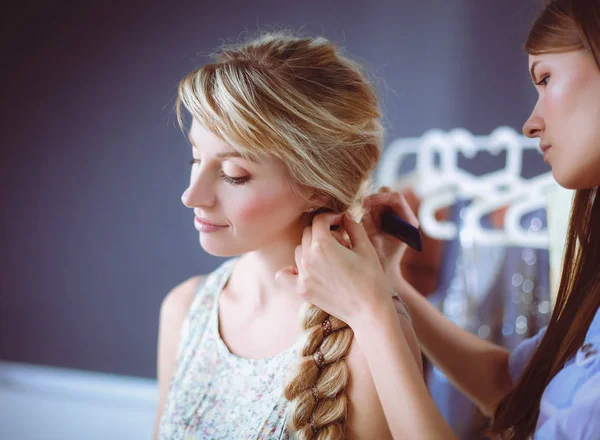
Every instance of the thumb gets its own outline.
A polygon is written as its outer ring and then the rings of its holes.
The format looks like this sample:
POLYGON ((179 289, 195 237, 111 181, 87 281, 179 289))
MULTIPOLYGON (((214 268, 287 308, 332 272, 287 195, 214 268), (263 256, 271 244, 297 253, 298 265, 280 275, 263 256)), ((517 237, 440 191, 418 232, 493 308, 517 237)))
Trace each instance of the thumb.
POLYGON ((365 249, 365 247, 368 243, 370 246, 370 241, 363 225, 354 221, 347 212, 343 217, 344 227, 350 238, 351 243, 353 249, 365 249))
POLYGON ((373 208, 366 212, 361 221, 366 232, 368 236, 377 233, 381 227, 376 224, 374 220, 378 219, 379 213, 379 209, 373 208))

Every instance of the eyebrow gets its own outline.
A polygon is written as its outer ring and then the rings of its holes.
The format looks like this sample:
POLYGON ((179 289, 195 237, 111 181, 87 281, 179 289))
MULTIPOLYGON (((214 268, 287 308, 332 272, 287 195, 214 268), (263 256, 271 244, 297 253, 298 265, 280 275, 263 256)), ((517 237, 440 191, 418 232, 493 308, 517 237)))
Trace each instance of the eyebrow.
MULTIPOLYGON (((229 157, 239 158, 250 161, 250 162, 254 163, 258 163, 257 161, 250 157, 246 157, 240 153, 236 151, 231 151, 233 152, 228 152, 218 153, 217 156, 219 158, 231 158, 229 157)), ((190 134, 192 133, 188 134, 188 139, 190 143, 191 143, 193 148, 197 148, 192 138, 190 134)))
POLYGON ((533 82, 536 82, 534 71, 535 71, 535 67, 539 64, 539 61, 535 61, 532 65, 530 69, 530 74, 533 82))

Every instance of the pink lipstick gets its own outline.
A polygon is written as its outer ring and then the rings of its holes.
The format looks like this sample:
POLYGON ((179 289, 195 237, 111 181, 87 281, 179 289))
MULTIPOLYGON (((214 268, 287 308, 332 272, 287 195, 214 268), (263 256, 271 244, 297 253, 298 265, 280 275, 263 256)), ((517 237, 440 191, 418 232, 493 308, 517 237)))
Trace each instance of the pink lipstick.
POLYGON ((208 222, 198 217, 195 217, 194 222, 195 228, 200 232, 215 232, 223 229, 227 227, 226 225, 216 225, 208 222))

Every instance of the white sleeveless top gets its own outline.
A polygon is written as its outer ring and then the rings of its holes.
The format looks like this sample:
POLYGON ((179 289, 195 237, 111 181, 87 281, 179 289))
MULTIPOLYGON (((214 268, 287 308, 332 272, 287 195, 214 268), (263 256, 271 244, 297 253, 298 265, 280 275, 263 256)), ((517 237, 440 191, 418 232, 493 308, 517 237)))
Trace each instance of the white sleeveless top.
POLYGON ((298 357, 298 343, 274 357, 261 359, 248 359, 239 357, 231 353, 220 336, 218 329, 218 297, 229 278, 238 256, 227 260, 200 282, 188 314, 182 325, 176 368, 170 382, 167 398, 159 429, 159 440, 262 439, 290 439, 294 436, 287 430, 285 414, 288 404, 283 395, 283 387, 292 366, 298 357))
MULTIPOLYGON (((295 437, 287 428, 286 412, 289 403, 283 396, 284 385, 292 366, 298 359, 302 338, 298 338, 296 344, 274 357, 261 359, 245 359, 231 353, 220 336, 218 319, 219 295, 229 279, 238 256, 227 260, 200 282, 188 313, 182 325, 175 370, 170 382, 164 410, 159 424, 159 440, 212 440, 216 439, 239 440, 288 440, 295 437)), ((410 319, 405 305, 396 294, 392 292, 398 314, 410 319)))

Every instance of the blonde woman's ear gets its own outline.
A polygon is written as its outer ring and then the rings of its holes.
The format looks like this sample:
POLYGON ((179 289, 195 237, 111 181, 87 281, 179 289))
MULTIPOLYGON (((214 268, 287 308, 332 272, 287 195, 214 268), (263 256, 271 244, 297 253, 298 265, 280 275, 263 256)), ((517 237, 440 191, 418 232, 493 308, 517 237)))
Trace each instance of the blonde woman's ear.
POLYGON ((331 196, 320 190, 313 190, 309 193, 310 195, 308 201, 313 204, 317 206, 316 211, 320 207, 329 207, 331 202, 331 196))

